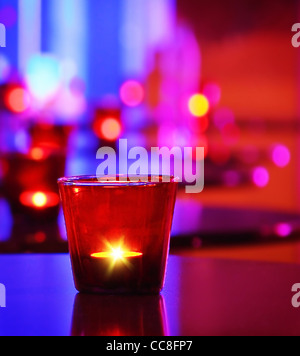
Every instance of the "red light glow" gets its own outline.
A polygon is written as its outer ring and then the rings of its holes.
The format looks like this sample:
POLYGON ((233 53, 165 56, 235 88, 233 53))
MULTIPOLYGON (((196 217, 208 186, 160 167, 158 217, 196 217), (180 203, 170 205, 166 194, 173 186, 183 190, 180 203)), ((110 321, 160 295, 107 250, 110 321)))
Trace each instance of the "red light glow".
POLYGON ((30 99, 29 95, 24 89, 20 88, 14 88, 7 93, 5 99, 5 103, 8 109, 15 113, 21 113, 25 111, 29 108, 30 103, 30 99))
POLYGON ((32 159, 37 160, 41 160, 45 158, 45 153, 43 149, 38 147, 37 147, 30 149, 30 155, 32 159))
POLYGON ((138 82, 133 80, 129 80, 124 83, 121 87, 120 92, 120 96, 123 103, 128 106, 133 107, 140 105, 144 99, 145 94, 144 93, 144 89, 142 85, 138 82))
POLYGON ((104 119, 96 121, 95 125, 94 126, 94 131, 98 137, 102 138, 109 141, 114 141, 118 139, 120 137, 122 129, 120 122, 116 118, 110 117, 104 119))
POLYGON ((25 192, 20 195, 20 201, 22 205, 33 208, 40 209, 48 208, 57 206, 59 203, 59 198, 58 194, 51 192, 25 192))

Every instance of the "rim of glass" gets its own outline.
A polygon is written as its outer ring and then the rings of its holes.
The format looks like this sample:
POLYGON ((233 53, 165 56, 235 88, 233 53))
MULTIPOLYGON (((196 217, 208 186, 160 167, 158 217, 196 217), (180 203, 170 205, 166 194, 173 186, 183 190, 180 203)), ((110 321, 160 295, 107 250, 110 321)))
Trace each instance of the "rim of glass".
POLYGON ((103 176, 91 175, 83 175, 67 177, 63 177, 58 179, 58 184, 74 186, 125 186, 148 185, 156 185, 174 183, 178 183, 180 178, 166 175, 129 175, 117 174, 115 175, 107 175, 103 176))

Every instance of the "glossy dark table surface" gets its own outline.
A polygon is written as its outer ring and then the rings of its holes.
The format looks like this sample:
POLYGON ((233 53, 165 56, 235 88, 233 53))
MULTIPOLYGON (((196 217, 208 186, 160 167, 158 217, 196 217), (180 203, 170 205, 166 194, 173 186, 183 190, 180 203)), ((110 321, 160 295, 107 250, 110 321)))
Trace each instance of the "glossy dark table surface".
POLYGON ((195 335, 300 335, 300 309, 293 308, 291 301, 293 294, 291 290, 293 284, 300 283, 300 265, 292 264, 231 260, 209 259, 170 256, 165 287, 160 296, 106 296, 77 294, 73 284, 69 256, 64 253, 51 255, 0 255, 0 282, 6 286, 6 308, 0 308, 0 335, 154 335, 190 336, 195 335))

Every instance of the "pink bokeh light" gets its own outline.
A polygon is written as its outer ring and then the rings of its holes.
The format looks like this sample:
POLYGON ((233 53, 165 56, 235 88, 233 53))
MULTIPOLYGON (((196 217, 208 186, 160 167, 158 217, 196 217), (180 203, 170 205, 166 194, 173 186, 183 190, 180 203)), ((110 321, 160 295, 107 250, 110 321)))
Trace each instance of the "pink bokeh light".
POLYGON ((216 110, 213 116, 213 121, 215 126, 221 130, 228 124, 234 124, 235 120, 235 116, 232 110, 228 108, 224 107, 223 107, 216 110))
POLYGON ((275 227, 275 232, 277 236, 282 237, 282 238, 287 237, 291 234, 293 230, 291 225, 287 223, 278 223, 275 227))
POLYGON ((221 98, 221 89, 219 85, 215 83, 211 83, 211 82, 205 85, 203 89, 203 94, 205 95, 209 102, 211 106, 214 106, 218 104, 221 98))
POLYGON ((279 144, 275 146, 272 151, 272 161, 273 161, 275 165, 282 168, 288 165, 290 161, 291 157, 290 150, 284 145, 279 144))
POLYGON ((268 170, 264 167, 256 167, 253 171, 252 176, 252 180, 255 185, 261 188, 265 187, 268 185, 270 178, 270 176, 268 170))
POLYGON ((137 81, 133 80, 129 80, 125 82, 124 82, 120 89, 120 95, 122 102, 126 105, 130 107, 135 107, 141 104, 144 99, 145 94, 143 86, 137 81))

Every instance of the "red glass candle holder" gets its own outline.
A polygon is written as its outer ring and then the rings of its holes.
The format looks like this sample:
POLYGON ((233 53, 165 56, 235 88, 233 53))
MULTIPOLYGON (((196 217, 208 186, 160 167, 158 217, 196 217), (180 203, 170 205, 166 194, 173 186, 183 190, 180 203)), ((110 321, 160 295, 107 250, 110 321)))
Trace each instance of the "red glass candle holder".
POLYGON ((107 178, 85 177, 63 178, 58 181, 62 200, 67 232, 75 286, 79 292, 110 293, 159 293, 163 287, 173 214, 176 196, 177 186, 176 180, 172 178, 166 183, 160 175, 156 182, 151 182, 151 177, 134 182, 127 179, 118 177, 112 181, 107 181, 107 178))

